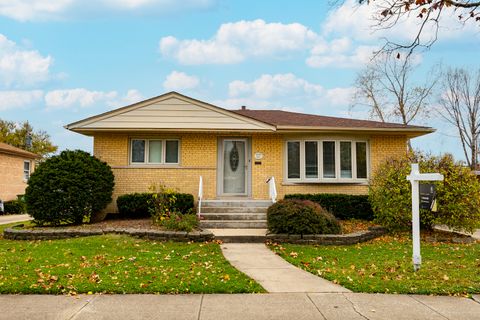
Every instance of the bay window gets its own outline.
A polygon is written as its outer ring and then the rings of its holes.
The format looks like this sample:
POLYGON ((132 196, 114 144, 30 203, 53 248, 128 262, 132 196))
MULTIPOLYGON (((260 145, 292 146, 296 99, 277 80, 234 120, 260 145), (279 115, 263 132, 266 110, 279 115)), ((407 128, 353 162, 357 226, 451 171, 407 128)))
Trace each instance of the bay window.
POLYGON ((343 178, 352 178, 352 161, 351 142, 341 141, 340 144, 340 177, 343 178))
POLYGON ((335 162, 335 142, 333 141, 323 141, 323 177, 326 178, 334 178, 336 177, 335 162))
POLYGON ((173 139, 131 139, 130 160, 132 164, 179 164, 179 140, 173 139))
POLYGON ((309 139, 305 140, 286 141, 286 165, 287 181, 296 182, 322 182, 326 183, 345 182, 365 182, 368 178, 368 147, 366 141, 360 141, 345 139, 340 139, 318 140, 309 139))
POLYGON ((305 141, 305 176, 307 179, 310 178, 318 178, 318 143, 315 141, 305 141))
POLYGON ((298 141, 290 141, 287 143, 288 163, 288 172, 287 174, 289 179, 299 179, 300 177, 300 142, 298 141))

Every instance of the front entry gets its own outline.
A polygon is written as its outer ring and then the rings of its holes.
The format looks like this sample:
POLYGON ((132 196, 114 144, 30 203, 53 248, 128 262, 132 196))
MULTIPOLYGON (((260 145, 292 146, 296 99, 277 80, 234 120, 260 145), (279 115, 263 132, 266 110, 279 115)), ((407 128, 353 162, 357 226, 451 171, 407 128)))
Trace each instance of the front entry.
POLYGON ((223 138, 219 140, 218 169, 218 187, 218 196, 248 196, 250 192, 249 184, 250 180, 250 168, 249 145, 249 140, 245 138, 223 138))

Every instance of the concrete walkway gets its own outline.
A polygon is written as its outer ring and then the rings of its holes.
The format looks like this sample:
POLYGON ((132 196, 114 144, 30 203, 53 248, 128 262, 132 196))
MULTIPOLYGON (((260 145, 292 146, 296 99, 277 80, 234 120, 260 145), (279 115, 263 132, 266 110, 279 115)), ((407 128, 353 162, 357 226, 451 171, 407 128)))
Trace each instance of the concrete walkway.
POLYGON ((462 319, 475 320, 480 319, 480 304, 470 299, 454 297, 444 297, 346 293, 281 293, 277 294, 244 294, 230 295, 226 294, 196 295, 82 295, 74 297, 47 295, 0 295, 0 319, 27 319, 31 320, 42 319, 73 319, 77 320, 90 319, 116 320, 127 319, 193 319, 227 319, 231 320, 260 319, 278 320, 341 319, 361 320, 370 319, 402 319, 409 320, 422 319, 429 320, 462 319))
POLYGON ((26 214, 22 214, 18 215, 1 215, 0 218, 0 225, 8 224, 16 222, 20 222, 30 220, 32 220, 32 217, 30 215, 26 214))
MULTIPOLYGON (((474 239, 479 240, 480 240, 480 229, 476 229, 473 233, 469 233, 458 231, 457 232, 461 234, 472 236, 474 239)), ((433 228, 440 230, 447 231, 452 231, 451 229, 446 226, 442 225, 437 225, 433 228)))
POLYGON ((264 244, 258 243, 225 243, 221 245, 222 251, 226 259, 236 268, 261 284, 268 292, 275 293, 281 293, 312 292, 321 293, 344 292, 349 292, 349 290, 298 268, 285 261, 270 250, 264 244))

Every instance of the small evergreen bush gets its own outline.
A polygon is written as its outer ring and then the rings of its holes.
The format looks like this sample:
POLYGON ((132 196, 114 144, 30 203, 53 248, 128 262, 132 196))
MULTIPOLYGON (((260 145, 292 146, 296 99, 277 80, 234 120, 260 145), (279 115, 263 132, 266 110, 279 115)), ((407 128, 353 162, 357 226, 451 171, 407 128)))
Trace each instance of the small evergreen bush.
POLYGON ((374 217, 372 209, 370 204, 368 195, 359 195, 337 194, 288 194, 283 198, 288 199, 310 200, 318 204, 334 215, 337 219, 344 220, 354 219, 369 220, 373 220, 374 217))
POLYGON ((68 150, 56 156, 51 157, 44 162, 40 163, 29 179, 25 195, 25 199, 27 206, 27 212, 33 217, 36 224, 43 225, 80 224, 89 220, 92 214, 103 210, 111 202, 114 183, 114 176, 110 167, 105 163, 86 152, 79 150, 72 151, 68 150))
POLYGON ((269 231, 273 233, 298 234, 337 234, 341 233, 341 227, 339 223, 333 215, 316 203, 308 200, 299 200, 292 199, 288 200, 281 200, 270 206, 267 211, 267 222, 269 231))

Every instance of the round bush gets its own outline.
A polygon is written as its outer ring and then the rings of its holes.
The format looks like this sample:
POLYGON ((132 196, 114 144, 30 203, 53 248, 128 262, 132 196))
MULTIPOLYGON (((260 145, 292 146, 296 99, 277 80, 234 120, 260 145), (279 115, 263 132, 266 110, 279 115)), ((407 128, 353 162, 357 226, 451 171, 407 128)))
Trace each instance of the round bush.
POLYGON ((468 168, 459 163, 454 161, 452 156, 447 154, 439 157, 426 156, 419 154, 412 154, 408 156, 389 160, 379 167, 373 176, 370 184, 369 197, 374 213, 376 222, 391 230, 406 230, 411 228, 411 183, 405 179, 410 172, 412 163, 419 163, 421 173, 438 172, 444 175, 444 181, 436 182, 437 190, 437 212, 431 212, 427 210, 420 210, 420 217, 422 228, 431 228, 436 224, 446 225, 451 228, 458 231, 462 230, 471 232, 476 228, 480 227, 480 183, 475 174, 468 168))
POLYGON ((341 226, 334 216, 317 204, 308 200, 281 200, 270 206, 267 211, 267 220, 269 232, 280 234, 282 233, 287 234, 337 234, 341 233, 341 226))
POLYGON ((72 151, 67 150, 56 156, 50 158, 39 165, 29 179, 25 197, 28 213, 34 218, 34 222, 41 225, 80 224, 90 219, 91 215, 101 211, 112 201, 112 195, 114 184, 114 176, 110 167, 105 163, 86 152, 80 150, 72 151))

